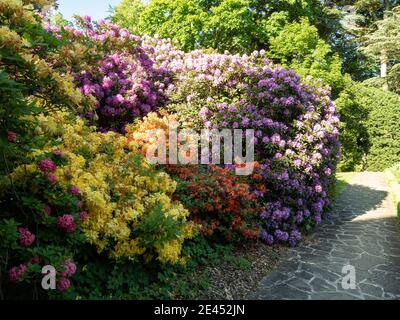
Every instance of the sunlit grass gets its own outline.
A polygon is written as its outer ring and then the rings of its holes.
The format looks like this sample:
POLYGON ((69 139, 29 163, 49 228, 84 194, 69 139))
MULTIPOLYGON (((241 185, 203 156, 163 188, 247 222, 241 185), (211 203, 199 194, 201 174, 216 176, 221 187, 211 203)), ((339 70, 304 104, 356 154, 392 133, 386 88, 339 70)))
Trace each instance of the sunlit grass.
POLYGON ((333 193, 334 198, 337 198, 340 194, 349 184, 351 180, 355 173, 356 172, 342 172, 336 174, 337 181, 333 193))
POLYGON ((389 184, 391 188, 397 211, 397 214, 400 220, 400 162, 389 169, 385 171, 388 179, 389 184))

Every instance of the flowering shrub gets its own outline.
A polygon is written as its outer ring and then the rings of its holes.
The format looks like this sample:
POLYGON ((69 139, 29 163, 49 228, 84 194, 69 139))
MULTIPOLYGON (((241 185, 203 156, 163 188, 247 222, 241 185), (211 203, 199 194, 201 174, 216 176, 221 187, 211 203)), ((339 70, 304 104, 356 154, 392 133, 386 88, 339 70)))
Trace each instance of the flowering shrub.
POLYGON ((170 165, 166 171, 177 179, 178 185, 177 195, 176 196, 191 213, 191 219, 201 226, 201 233, 206 236, 211 236, 217 233, 229 240, 252 239, 258 238, 260 234, 260 229, 257 223, 257 215, 260 210, 260 206, 256 203, 256 196, 251 190, 248 184, 237 176, 228 168, 222 168, 212 165, 207 168, 203 168, 198 166, 178 166, 170 165))
POLYGON ((183 125, 198 128, 212 128, 255 129, 255 158, 260 164, 258 171, 267 190, 258 192, 259 200, 267 207, 259 214, 265 227, 261 235, 268 243, 287 242, 292 245, 296 244, 300 238, 301 230, 307 229, 320 222, 325 208, 329 205, 328 192, 339 156, 338 125, 339 120, 333 103, 330 99, 328 90, 320 86, 313 87, 303 84, 300 79, 294 72, 273 65, 266 59, 264 51, 254 52, 250 55, 205 54, 200 51, 195 51, 186 54, 176 50, 164 40, 151 39, 146 42, 154 47, 153 56, 158 66, 168 69, 175 74, 177 79, 168 92, 171 99, 167 109, 174 113, 183 125))
POLYGON ((8 172, 13 162, 23 162, 26 150, 36 143, 38 139, 32 139, 32 122, 26 120, 29 115, 56 110, 62 108, 72 110, 84 110, 90 108, 91 101, 85 98, 73 84, 72 77, 59 72, 47 61, 49 57, 56 55, 57 43, 56 39, 42 28, 40 14, 40 9, 54 2, 49 0, 37 1, 16 1, 0 0, 0 111, 2 115, 0 119, 0 142, 5 151, 6 160, 0 162, 0 172, 3 174, 8 172))
POLYGON ((75 261, 77 252, 85 242, 85 238, 82 228, 82 222, 79 216, 81 209, 79 198, 69 193, 57 182, 49 182, 48 177, 56 171, 57 166, 61 166, 66 160, 57 157, 50 153, 45 153, 33 157, 33 163, 29 165, 20 165, 1 185, 2 192, 0 208, 1 212, 0 229, 0 239, 1 262, 0 275, 3 280, 2 290, 7 293, 6 297, 15 297, 35 299, 46 297, 46 291, 37 291, 34 287, 41 286, 42 276, 41 270, 43 266, 50 265, 56 268, 56 281, 57 291, 47 293, 53 297, 58 297, 58 294, 63 293, 71 286, 76 268, 75 261), (60 228, 59 221, 64 217, 68 217, 70 225, 66 224, 69 228, 67 232, 60 228), (67 270, 63 270, 67 264, 67 270))
MULTIPOLYGON (((191 224, 186 223, 187 211, 180 203, 171 200, 177 184, 165 174, 154 169, 144 158, 133 151, 126 151, 127 140, 123 135, 111 132, 105 134, 97 132, 92 128, 86 127, 83 120, 79 119, 69 124, 60 125, 65 129, 61 137, 62 143, 56 146, 48 146, 43 149, 53 154, 61 154, 65 162, 63 166, 57 167, 53 164, 41 161, 38 166, 47 174, 51 173, 71 196, 78 197, 82 202, 79 218, 83 220, 83 229, 89 242, 95 244, 99 252, 107 251, 112 258, 133 258, 144 254, 148 259, 157 258, 164 263, 175 263, 179 261, 182 242, 192 234, 191 224)), ((57 226, 63 233, 72 233, 76 227, 74 217, 62 214, 57 221, 57 226)))
POLYGON ((2 218, 0 225, 1 245, 2 252, 7 252, 8 258, 3 262, 8 268, 9 284, 24 282, 31 287, 41 279, 41 266, 50 265, 57 267, 57 292, 66 293, 72 284, 72 279, 81 260, 85 261, 90 248, 85 243, 95 244, 98 254, 105 252, 109 258, 121 260, 133 259, 144 262, 157 260, 162 264, 184 263, 186 259, 180 255, 184 240, 192 237, 196 229, 193 223, 187 222, 188 211, 178 202, 171 198, 175 191, 176 183, 165 173, 158 171, 147 163, 143 157, 132 151, 126 151, 127 139, 118 133, 109 132, 105 134, 96 132, 94 127, 86 127, 82 118, 70 122, 62 113, 56 113, 54 117, 40 117, 40 128, 43 132, 50 126, 54 131, 52 142, 30 154, 31 163, 17 167, 9 176, 1 189, 4 193, 1 204, 2 218), (13 197, 18 197, 21 201, 14 201, 13 197))
MULTIPOLYGON (((56 159, 36 157, 30 158, 26 155, 47 141, 48 137, 41 133, 35 132, 35 117, 60 109, 69 110, 84 110, 90 108, 91 103, 74 85, 71 76, 59 72, 47 60, 57 55, 58 43, 54 36, 48 34, 42 26, 41 16, 45 8, 53 4, 52 0, 21 1, 0 0, 0 146, 2 157, 0 169, 0 299, 17 298, 22 299, 48 297, 46 292, 37 290, 42 277, 41 266, 50 264, 60 271, 65 260, 75 261, 75 250, 82 245, 84 238, 79 221, 76 222, 76 228, 72 234, 59 234, 56 224, 57 217, 63 213, 78 217, 77 199, 66 192, 54 179, 53 172, 57 163, 56 159), (11 174, 16 169, 21 173, 18 179, 11 174), (32 161, 35 163, 30 167, 23 165, 32 161)), ((57 272, 57 286, 65 278, 57 272)), ((58 292, 51 292, 50 296, 57 297, 58 292)))
POLYGON ((250 239, 259 237, 260 232, 257 223, 257 214, 260 209, 256 201, 256 196, 244 179, 234 175, 229 169, 224 169, 213 165, 209 166, 179 165, 170 164, 168 159, 169 145, 169 128, 176 125, 176 117, 163 112, 160 117, 155 113, 148 114, 143 120, 139 120, 134 124, 127 126, 126 131, 129 146, 140 151, 144 156, 161 133, 165 133, 166 139, 167 166, 164 166, 166 172, 176 179, 178 186, 175 198, 180 200, 191 213, 190 219, 201 226, 202 235, 211 236, 216 232, 230 240, 240 238, 250 239), (154 132, 160 132, 155 137, 154 132))
POLYGON ((100 131, 104 132, 109 130, 123 132, 125 125, 134 119, 156 109, 164 104, 166 99, 164 91, 170 82, 168 74, 165 69, 153 67, 153 62, 140 45, 140 38, 108 21, 100 20, 94 24, 88 16, 77 19, 77 27, 66 27, 62 29, 47 24, 47 29, 59 37, 62 42, 61 52, 69 52, 53 63, 57 67, 73 75, 76 84, 84 95, 95 99, 95 109, 85 113, 85 117, 93 121, 98 126, 100 131))

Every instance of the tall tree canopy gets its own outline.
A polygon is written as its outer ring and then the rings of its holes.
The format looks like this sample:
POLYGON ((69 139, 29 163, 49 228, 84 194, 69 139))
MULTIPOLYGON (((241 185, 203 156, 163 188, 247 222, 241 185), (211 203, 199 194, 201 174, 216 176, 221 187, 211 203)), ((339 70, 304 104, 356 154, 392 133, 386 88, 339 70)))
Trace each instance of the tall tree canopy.
POLYGON ((342 13, 326 1, 310 0, 286 0, 280 1, 270 0, 151 0, 147 5, 139 0, 123 0, 115 9, 112 19, 119 24, 133 32, 151 34, 157 33, 162 37, 175 39, 180 47, 189 50, 211 46, 220 51, 227 49, 238 52, 246 52, 257 49, 267 49, 269 44, 269 37, 282 23, 298 21, 305 17, 309 20, 311 24, 316 26, 321 37, 325 40, 333 39, 341 27, 339 20, 342 13), (189 32, 185 37, 185 31, 189 32))

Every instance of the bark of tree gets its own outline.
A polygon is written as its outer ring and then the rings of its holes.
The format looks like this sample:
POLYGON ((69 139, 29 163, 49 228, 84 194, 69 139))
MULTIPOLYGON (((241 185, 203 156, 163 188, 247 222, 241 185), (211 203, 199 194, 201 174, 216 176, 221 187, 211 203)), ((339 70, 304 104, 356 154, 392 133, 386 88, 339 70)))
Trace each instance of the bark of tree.
MULTIPOLYGON (((381 78, 384 80, 382 88, 383 90, 387 91, 389 90, 388 85, 387 79, 388 65, 388 59, 387 54, 385 50, 383 50, 381 51, 380 60, 380 68, 381 78)), ((385 11, 387 11, 390 10, 390 4, 389 0, 383 0, 384 8, 385 11)), ((383 20, 386 16, 386 12, 385 13, 384 11, 384 15, 383 20)))
POLYGON ((387 55, 384 49, 381 51, 380 60, 380 75, 381 77, 384 81, 382 88, 383 90, 388 91, 387 74, 387 70, 388 64, 387 59, 387 55))

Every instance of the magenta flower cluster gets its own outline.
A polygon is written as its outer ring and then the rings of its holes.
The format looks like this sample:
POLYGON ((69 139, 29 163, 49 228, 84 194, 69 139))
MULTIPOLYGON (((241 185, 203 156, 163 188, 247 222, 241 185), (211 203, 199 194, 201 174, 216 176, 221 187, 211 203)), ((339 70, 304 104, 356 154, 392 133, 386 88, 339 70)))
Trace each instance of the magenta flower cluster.
POLYGON ((9 142, 14 143, 15 143, 17 139, 17 135, 16 133, 12 131, 8 131, 7 138, 9 142))
POLYGON ((60 273, 61 277, 69 277, 74 275, 76 271, 76 266, 74 262, 70 259, 69 259, 65 261, 62 266, 64 270, 60 273))
POLYGON ((43 209, 43 213, 48 216, 51 216, 52 212, 52 210, 50 206, 46 205, 45 205, 43 209))
POLYGON ((27 270, 27 266, 25 264, 21 264, 18 266, 13 267, 9 270, 8 275, 10 282, 15 282, 13 283, 20 281, 27 270))
POLYGON ((40 160, 38 163, 38 169, 44 173, 51 173, 55 172, 57 168, 55 164, 52 160, 48 159, 44 160, 40 160))
POLYGON ((68 290, 71 284, 70 280, 64 277, 57 280, 56 287, 58 291, 62 293, 68 290))
POLYGON ((71 259, 68 259, 64 261, 64 262, 61 266, 62 270, 60 273, 60 277, 57 281, 56 286, 58 291, 62 293, 66 291, 70 288, 71 283, 69 279, 68 278, 73 276, 76 272, 77 268, 75 264, 71 259))
POLYGON ((79 216, 81 221, 82 222, 86 221, 89 217, 89 214, 85 211, 81 212, 80 212, 79 216))
POLYGON ((19 238, 19 242, 21 246, 28 247, 32 245, 36 238, 34 234, 30 232, 27 228, 18 228, 19 238))
POLYGON ((79 196, 81 193, 80 189, 76 186, 72 185, 74 186, 71 186, 69 190, 70 194, 72 194, 74 196, 79 196))
POLYGON ((57 225, 59 229, 67 233, 71 233, 75 231, 76 227, 77 227, 75 221, 74 216, 69 214, 64 214, 66 215, 60 216, 57 219, 57 225))

